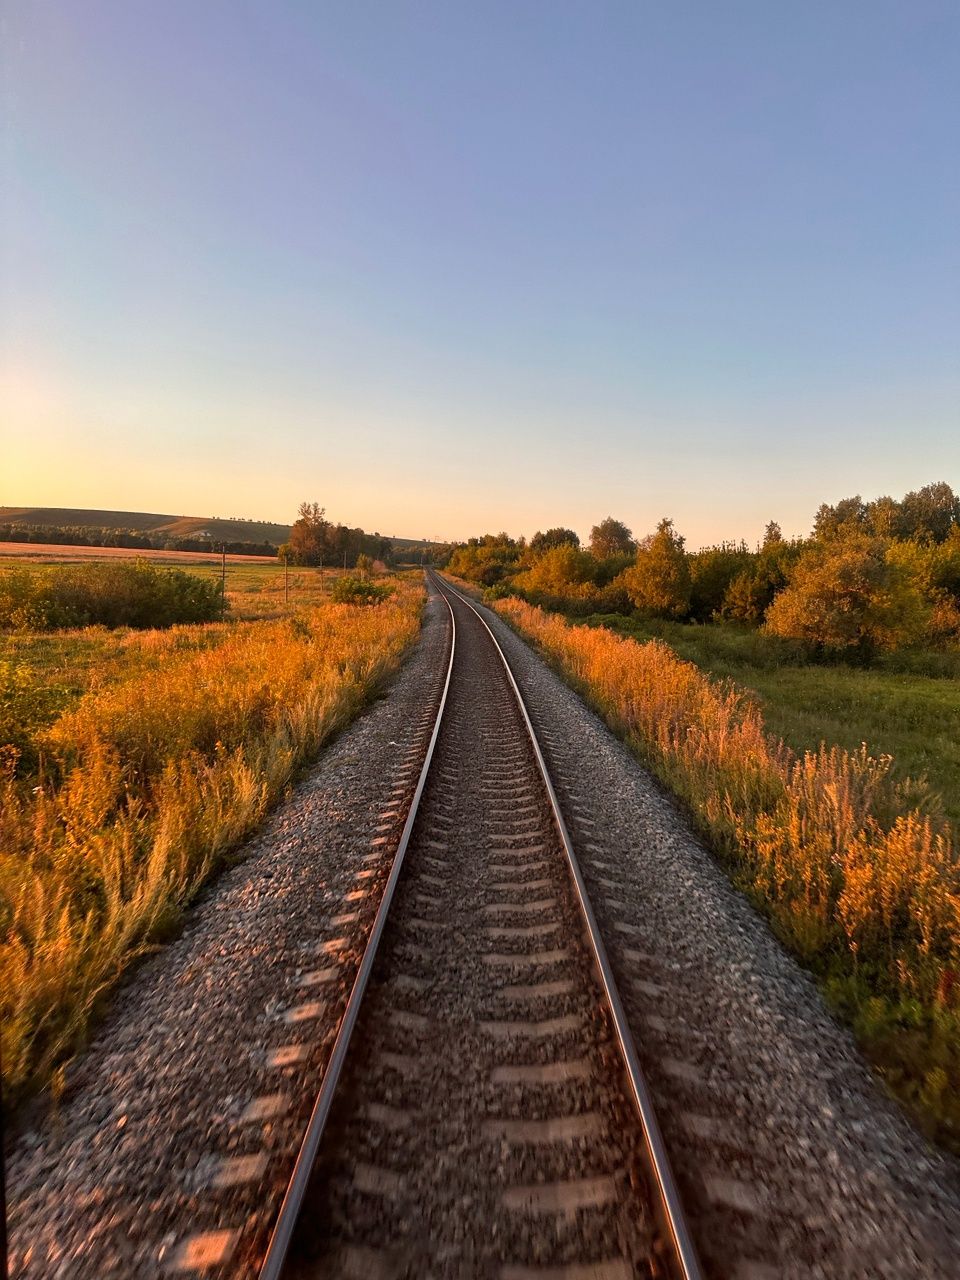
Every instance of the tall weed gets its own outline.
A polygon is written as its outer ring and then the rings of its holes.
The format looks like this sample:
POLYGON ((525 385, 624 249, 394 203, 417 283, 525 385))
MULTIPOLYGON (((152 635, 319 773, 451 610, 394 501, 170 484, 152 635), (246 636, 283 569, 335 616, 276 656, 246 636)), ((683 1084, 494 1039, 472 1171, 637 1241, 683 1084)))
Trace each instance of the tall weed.
POLYGON ((390 602, 373 608, 329 604, 281 622, 257 622, 230 627, 215 646, 186 645, 172 637, 152 644, 147 633, 135 643, 159 652, 163 660, 150 670, 92 689, 39 735, 41 770, 26 780, 16 774, 16 749, 6 749, 0 781, 0 1001, 5 1089, 14 1097, 44 1084, 81 1041, 99 998, 165 929, 233 846, 259 821, 302 763, 355 714, 385 676, 396 668, 418 632, 422 590, 403 587, 390 602))
POLYGON ((730 681, 714 681, 657 639, 643 644, 602 629, 574 625, 513 598, 495 602, 496 610, 539 647, 595 703, 608 721, 684 802, 730 866, 735 879, 771 919, 780 935, 823 977, 894 1088, 914 1107, 928 1129, 955 1145, 960 1144, 960 1023, 957 979, 960 974, 960 870, 952 831, 935 799, 921 783, 894 779, 891 758, 824 745, 800 755, 766 732, 758 704, 730 681))

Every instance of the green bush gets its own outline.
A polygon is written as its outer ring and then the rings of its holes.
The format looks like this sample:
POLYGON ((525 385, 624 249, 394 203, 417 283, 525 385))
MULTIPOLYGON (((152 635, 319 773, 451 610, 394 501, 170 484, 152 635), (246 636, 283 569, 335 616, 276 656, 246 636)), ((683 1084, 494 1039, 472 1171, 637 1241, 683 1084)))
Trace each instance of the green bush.
POLYGON ((45 630, 92 625, 112 627, 161 628, 180 623, 211 622, 222 614, 219 583, 180 570, 160 568, 144 560, 61 566, 42 570, 16 569, 0 574, 0 630, 45 630))
POLYGON ((386 598, 391 592, 391 588, 387 586, 382 586, 350 576, 337 578, 332 585, 331 597, 334 602, 339 603, 362 605, 377 604, 386 598))

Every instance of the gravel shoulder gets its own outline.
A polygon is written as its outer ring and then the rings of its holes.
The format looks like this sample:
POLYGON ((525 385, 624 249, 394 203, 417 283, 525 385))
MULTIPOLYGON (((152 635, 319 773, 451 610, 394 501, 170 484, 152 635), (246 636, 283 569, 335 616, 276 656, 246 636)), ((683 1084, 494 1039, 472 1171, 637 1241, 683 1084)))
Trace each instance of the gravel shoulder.
POLYGON ((445 671, 448 642, 448 609, 431 589, 420 640, 384 696, 348 726, 242 850, 240 861, 217 880, 189 912, 181 935, 138 967, 119 989, 91 1044, 70 1069, 67 1090, 55 1114, 44 1114, 16 1136, 6 1157, 12 1277, 73 1279, 180 1275, 252 1275, 264 1233, 275 1214, 379 895, 426 748, 445 671))
POLYGON ((755 1280, 814 1276, 842 1280, 960 1277, 960 1162, 932 1148, 884 1093, 846 1030, 833 1019, 811 978, 780 946, 763 920, 729 882, 675 803, 580 697, 494 613, 481 609, 509 658, 541 738, 601 924, 708 1274, 755 1280))

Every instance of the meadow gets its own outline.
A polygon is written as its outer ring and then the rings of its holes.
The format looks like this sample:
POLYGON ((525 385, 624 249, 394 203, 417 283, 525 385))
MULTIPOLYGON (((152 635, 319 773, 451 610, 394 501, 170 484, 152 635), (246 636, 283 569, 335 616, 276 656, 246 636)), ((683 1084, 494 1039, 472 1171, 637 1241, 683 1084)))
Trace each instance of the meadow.
MULTIPOLYGON (((683 803, 738 885, 765 915, 778 935, 817 976, 832 1006, 850 1022, 869 1058, 928 1134, 960 1150, 960 870, 954 832, 938 794, 921 778, 913 778, 887 754, 872 754, 859 738, 864 718, 851 725, 830 698, 839 692, 850 715, 864 702, 890 728, 922 761, 924 725, 897 726, 884 708, 886 680, 908 708, 926 704, 910 690, 922 678, 904 673, 785 668, 766 665, 767 696, 763 701, 728 677, 746 657, 736 639, 624 636, 604 627, 577 625, 513 597, 497 601, 494 607, 577 687, 683 803), (799 745, 794 748, 772 726, 786 722, 799 745), (701 666, 680 656, 682 643, 689 654, 698 647, 701 666), (826 735, 831 713, 839 744, 826 735)), ((931 694, 930 726, 938 725, 938 705, 956 711, 956 685, 941 677, 942 689, 931 694)))
POLYGON ((330 602, 330 576, 315 570, 290 571, 286 595, 282 565, 228 568, 227 621, 139 630, 93 627, 49 632, 11 631, 0 636, 0 1002, 5 1095, 14 1101, 61 1078, 64 1064, 81 1043, 104 997, 136 958, 175 928, 184 908, 284 792, 298 771, 374 695, 418 635, 423 592, 419 582, 390 578, 388 599, 371 607, 330 602))
POLYGON ((864 742, 872 754, 893 756, 895 775, 926 779, 953 823, 960 826, 960 652, 914 651, 880 655, 868 666, 809 662, 790 644, 729 623, 691 624, 635 616, 595 615, 582 620, 589 625, 601 625, 641 641, 661 639, 677 653, 717 679, 732 679, 757 697, 767 729, 797 751, 816 750, 823 741, 854 752, 864 742))

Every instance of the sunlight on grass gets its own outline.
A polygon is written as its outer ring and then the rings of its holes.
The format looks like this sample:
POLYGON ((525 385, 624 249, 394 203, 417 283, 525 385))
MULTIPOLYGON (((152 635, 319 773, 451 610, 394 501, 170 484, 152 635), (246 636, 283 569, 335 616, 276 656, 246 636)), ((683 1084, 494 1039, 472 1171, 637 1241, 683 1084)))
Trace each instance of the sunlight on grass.
POLYGON ((282 620, 219 624, 154 631, 18 638, 25 671, 15 731, 30 744, 33 757, 24 763, 14 739, 2 750, 2 810, 0 814, 0 1008, 5 1088, 13 1098, 44 1084, 81 1041, 97 1001, 153 938, 164 932, 233 846, 256 825, 302 765, 356 713, 398 663, 417 635, 424 593, 420 586, 403 582, 386 602, 373 606, 327 605, 307 607, 282 620))
POLYGON ((894 773, 891 756, 871 756, 865 746, 820 745, 799 755, 767 728, 758 701, 730 680, 713 680, 658 639, 640 643, 602 628, 576 625, 513 598, 497 602, 494 607, 524 635, 533 640, 686 805, 728 864, 734 878, 769 918, 780 937, 820 975, 834 1004, 845 1012, 891 1086, 912 1106, 929 1132, 960 1146, 960 1014, 957 985, 960 968, 960 876, 952 830, 936 797, 925 784, 894 773))

